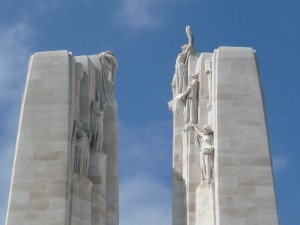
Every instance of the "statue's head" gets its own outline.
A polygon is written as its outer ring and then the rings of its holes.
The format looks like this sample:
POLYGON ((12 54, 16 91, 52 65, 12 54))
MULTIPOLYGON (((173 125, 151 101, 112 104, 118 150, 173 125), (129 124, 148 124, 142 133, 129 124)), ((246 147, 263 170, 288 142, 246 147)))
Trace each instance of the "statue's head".
POLYGON ((185 52, 189 46, 186 44, 181 47, 183 53, 184 52, 185 52))
POLYGON ((107 54, 114 56, 114 53, 111 51, 106 51, 107 54))
POLYGON ((75 119, 74 124, 76 127, 81 128, 82 126, 82 124, 79 120, 75 119))
POLYGON ((85 131, 81 129, 82 130, 79 130, 77 134, 79 138, 82 138, 86 136, 86 132, 85 131))
POLYGON ((205 125, 204 128, 204 132, 205 134, 209 134, 212 133, 212 129, 210 125, 205 125))

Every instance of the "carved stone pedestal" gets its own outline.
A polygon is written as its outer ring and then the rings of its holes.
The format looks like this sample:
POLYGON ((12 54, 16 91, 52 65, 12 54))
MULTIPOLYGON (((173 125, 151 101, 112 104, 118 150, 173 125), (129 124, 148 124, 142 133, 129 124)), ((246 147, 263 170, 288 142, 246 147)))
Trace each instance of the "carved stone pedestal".
POLYGON ((91 193, 93 185, 91 181, 89 179, 85 178, 81 181, 79 179, 77 174, 74 174, 72 181, 72 186, 71 207, 71 225, 91 225, 91 203, 92 197, 91 193))
POLYGON ((106 163, 107 155, 99 152, 92 152, 91 155, 90 170, 89 176, 93 183, 94 184, 92 188, 92 225, 106 225, 106 163))
POLYGON ((196 224, 203 225, 215 225, 214 204, 214 183, 210 184, 209 185, 207 181, 203 181, 198 187, 196 191, 196 224))

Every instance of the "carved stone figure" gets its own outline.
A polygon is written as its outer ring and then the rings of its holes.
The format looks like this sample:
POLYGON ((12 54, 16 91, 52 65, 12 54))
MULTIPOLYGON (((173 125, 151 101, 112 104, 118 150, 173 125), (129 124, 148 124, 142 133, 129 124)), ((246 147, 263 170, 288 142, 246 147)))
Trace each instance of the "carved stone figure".
POLYGON ((208 111, 210 111, 212 107, 212 63, 211 59, 207 59, 205 62, 205 73, 207 76, 208 84, 208 88, 209 100, 207 106, 208 111))
POLYGON ((184 92, 187 86, 188 80, 188 70, 187 65, 189 56, 193 50, 194 46, 193 43, 193 39, 192 32, 190 26, 186 26, 186 33, 188 37, 189 41, 189 43, 182 46, 182 52, 178 54, 178 56, 176 60, 175 69, 175 73, 173 78, 172 85, 173 99, 176 95, 181 93, 184 92))
POLYGON ((79 175, 79 179, 82 181, 83 177, 87 177, 89 164, 90 156, 90 147, 91 135, 88 136, 86 132, 81 128, 81 124, 82 123, 79 122, 75 123, 76 128, 73 129, 77 132, 72 136, 76 138, 73 140, 74 144, 74 172, 78 174, 79 175))
POLYGON ((102 79, 103 86, 104 87, 102 87, 105 94, 107 95, 108 101, 110 101, 115 91, 115 81, 116 71, 118 67, 118 64, 113 52, 109 51, 106 51, 99 54, 99 59, 102 66, 102 75, 103 81, 102 79), (106 85, 106 83, 109 83, 109 85, 106 85))
POLYGON ((74 161, 74 157, 76 142, 76 137, 78 130, 80 130, 82 127, 82 123, 80 121, 76 120, 74 120, 73 128, 72 137, 71 147, 72 151, 72 156, 71 156, 74 161))
POLYGON ((194 126, 195 130, 197 131, 197 135, 198 145, 200 152, 200 158, 202 174, 202 179, 208 181, 208 184, 210 184, 212 179, 213 169, 214 166, 213 161, 214 155, 213 136, 213 132, 210 126, 209 125, 205 125, 202 133, 198 127, 199 126, 194 126))
POLYGON ((82 66, 81 64, 77 64, 76 69, 76 84, 75 95, 76 109, 77 115, 79 118, 80 110, 80 88, 81 82, 83 78, 83 71, 82 66))
POLYGON ((104 138, 103 133, 103 122, 104 112, 99 101, 92 101, 92 107, 91 105, 92 111, 92 133, 91 150, 94 151, 99 152, 103 152, 103 142, 104 138))
POLYGON ((185 124, 196 124, 197 122, 197 101, 198 85, 198 81, 199 80, 195 79, 191 81, 184 92, 177 97, 184 102, 185 102, 184 112, 183 112, 185 120, 185 124))

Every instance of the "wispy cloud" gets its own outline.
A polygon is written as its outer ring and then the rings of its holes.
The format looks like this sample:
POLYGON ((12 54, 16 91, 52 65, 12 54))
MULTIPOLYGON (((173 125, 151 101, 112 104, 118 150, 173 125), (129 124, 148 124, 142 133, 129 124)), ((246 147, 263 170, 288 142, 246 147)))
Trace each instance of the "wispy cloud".
POLYGON ((0 186, 1 190, 0 195, 0 224, 2 225, 6 224, 5 223, 7 208, 7 204, 9 191, 10 185, 11 171, 14 153, 14 144, 10 144, 12 145, 7 145, 1 150, 0 155, 1 174, 0 179, 0 186))
POLYGON ((160 8, 164 2, 169 0, 120 0, 120 4, 117 8, 117 11, 115 16, 115 20, 118 24, 123 25, 134 28, 151 28, 159 26, 163 21, 163 16, 162 12, 160 8))
POLYGON ((290 162, 289 161, 287 157, 283 156, 273 156, 273 168, 275 173, 277 173, 281 171, 282 171, 288 167, 290 162))
POLYGON ((143 175, 129 177, 123 180, 120 184, 120 225, 136 225, 140 224, 147 225, 171 225, 171 189, 164 186, 159 180, 151 178, 148 173, 143 175))
POLYGON ((120 225, 133 225, 137 224, 152 225, 171 225, 171 181, 172 139, 171 124, 164 122, 151 122, 146 124, 136 125, 130 125, 120 122, 119 127, 119 146, 120 186, 120 225))
POLYGON ((116 7, 116 11, 113 15, 113 19, 116 24, 124 26, 127 28, 141 29, 156 28, 162 26, 168 16, 168 9, 175 4, 188 4, 195 1, 193 0, 117 0, 118 6, 116 7))
POLYGON ((0 163, 1 167, 0 186, 1 190, 0 195, 0 225, 5 224, 7 202, 10 184, 11 173, 16 137, 19 110, 20 106, 22 93, 24 86, 26 75, 26 69, 30 53, 30 41, 32 37, 32 28, 24 22, 21 22, 16 24, 11 24, 6 27, 1 27, 0 32, 0 113, 0 141, 1 145, 0 152, 0 163))
POLYGON ((20 96, 20 92, 24 85, 24 81, 26 77, 26 66, 29 58, 30 40, 32 36, 32 28, 25 23, 17 23, 6 28, 2 28, 0 31, 1 40, 0 38, 0 100, 1 104, 6 104, 10 101, 13 102, 16 98, 20 96))
POLYGON ((48 11, 49 13, 49 10, 55 10, 61 8, 68 7, 70 5, 71 1, 72 0, 35 0, 31 1, 31 4, 36 11, 37 9, 37 12, 43 13, 48 11))
POLYGON ((126 124, 119 121, 119 150, 120 170, 121 176, 124 171, 135 173, 140 172, 160 175, 164 174, 169 171, 160 170, 160 168, 168 168, 171 172, 172 160, 172 126, 171 121, 165 122, 151 122, 146 124, 132 125, 126 124))

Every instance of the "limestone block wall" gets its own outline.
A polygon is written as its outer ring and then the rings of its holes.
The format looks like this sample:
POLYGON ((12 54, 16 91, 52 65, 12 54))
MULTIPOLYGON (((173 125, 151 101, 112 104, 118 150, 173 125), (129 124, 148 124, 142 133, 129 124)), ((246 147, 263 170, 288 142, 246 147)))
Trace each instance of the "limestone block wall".
POLYGON ((72 187, 72 200, 71 219, 70 224, 74 225, 91 224, 92 224, 92 209, 91 205, 92 199, 92 187, 94 186, 92 182, 88 179, 85 180, 81 182, 78 180, 76 174, 73 178, 72 187))
POLYGON ((250 48, 222 47, 215 51, 216 71, 216 126, 215 133, 216 155, 216 214, 217 224, 223 225, 232 224, 259 225, 263 224, 274 225, 278 225, 277 211, 276 207, 273 176, 264 106, 257 62, 255 52, 250 48))
POLYGON ((36 53, 31 57, 21 111, 17 141, 8 211, 7 221, 7 225, 34 224, 43 224, 47 225, 60 224, 65 224, 68 205, 67 195, 69 190, 68 185, 68 169, 69 153, 71 149, 71 141, 72 126, 71 115, 72 87, 70 66, 72 62, 67 51, 55 51, 57 52, 36 53))
POLYGON ((176 69, 172 84, 173 90, 173 99, 169 102, 169 106, 173 113, 173 209, 172 220, 173 225, 229 225, 236 224, 251 225, 255 224, 278 225, 277 210, 275 198, 273 175, 263 99, 256 56, 252 48, 221 47, 212 53, 207 53, 183 52, 179 53, 176 63, 176 69), (187 85, 180 87, 180 76, 186 76, 188 81, 187 85), (180 61, 185 53, 189 57, 184 61, 180 61), (196 108, 197 112, 189 113, 196 108), (195 114, 198 118, 192 118, 195 114))
POLYGON ((114 55, 110 52, 102 52, 102 59, 100 55, 84 56, 74 56, 66 51, 38 52, 31 57, 20 117, 19 127, 7 219, 7 225, 21 224, 30 225, 42 224, 49 225, 117 225, 119 221, 118 170, 118 134, 117 105, 115 99, 115 72, 117 65, 114 55), (94 104, 99 106, 99 111, 95 112, 94 104), (111 59, 115 59, 115 65, 110 64, 111 59), (96 143, 96 147, 92 145, 92 139, 96 143))
POLYGON ((186 213, 186 186, 185 182, 183 178, 184 171, 183 162, 183 149, 182 128, 184 125, 184 120, 182 116, 183 112, 184 104, 176 99, 173 99, 169 104, 170 109, 173 111, 173 162, 172 167, 173 165, 172 196, 172 225, 185 225, 187 216, 186 213))

